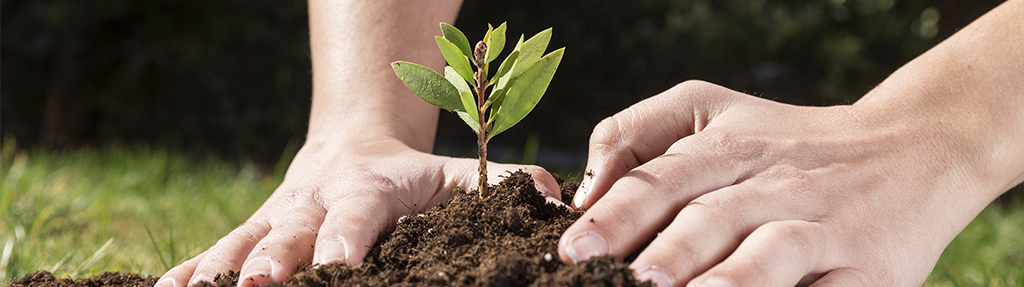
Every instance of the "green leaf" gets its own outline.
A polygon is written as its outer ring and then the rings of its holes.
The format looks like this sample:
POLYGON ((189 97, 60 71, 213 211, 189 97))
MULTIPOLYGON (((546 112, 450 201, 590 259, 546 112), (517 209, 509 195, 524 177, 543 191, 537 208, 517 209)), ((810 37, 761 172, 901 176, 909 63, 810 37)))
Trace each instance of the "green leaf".
POLYGON ((422 99, 430 103, 443 109, 457 111, 464 109, 458 92, 454 85, 438 73, 424 66, 409 62, 401 61, 396 61, 391 63, 396 74, 409 89, 422 99))
POLYGON ((434 36, 437 44, 448 64, 453 67, 458 74, 468 81, 475 84, 473 76, 472 68, 467 57, 461 53, 458 47, 450 41, 440 36, 434 36))
POLYGON ((486 104, 490 106, 490 110, 495 112, 490 113, 490 116, 488 120, 489 123, 492 123, 496 117, 497 113, 501 106, 504 100, 508 90, 506 89, 494 89, 488 99, 486 104))
POLYGON ((496 80, 501 78, 509 72, 514 64, 520 53, 517 51, 512 51, 508 56, 501 64, 493 77, 490 82, 493 84, 496 80))
POLYGON ((520 48, 520 54, 515 64, 512 69, 512 77, 517 77, 532 67, 533 64, 537 62, 546 49, 551 37, 552 29, 550 28, 538 33, 524 42, 520 48))
MULTIPOLYGON (((522 34, 515 47, 510 55, 505 60, 499 68, 499 73, 504 69, 514 70, 515 64, 518 60, 521 53, 521 48, 524 42, 524 37, 522 34)), ((498 80, 492 91, 492 97, 496 90, 504 89, 515 81, 515 79, 512 74, 507 71, 494 77, 498 78, 498 80)), ((495 84, 492 78, 491 85, 495 84)), ((487 101, 491 101, 490 96, 487 101)))
POLYGON ((478 114, 479 112, 477 108, 475 99, 470 91, 466 90, 461 90, 459 91, 462 104, 466 111, 470 116, 473 121, 470 125, 471 127, 475 127, 479 125, 478 120, 478 114))
POLYGON ((490 32, 487 41, 487 46, 486 61, 490 62, 497 58, 499 54, 503 51, 505 44, 505 39, 506 23, 502 23, 499 27, 490 32))
POLYGON ((470 126, 473 131, 477 134, 480 134, 479 123, 470 116, 468 112, 462 111, 458 111, 457 113, 460 118, 468 125, 470 126))
MULTIPOLYGON (((494 98, 499 90, 506 90, 505 87, 515 81, 510 72, 513 68, 520 54, 520 49, 523 44, 523 36, 521 36, 512 52, 502 63, 499 67, 498 71, 490 83, 493 87, 490 95, 487 100, 489 105, 494 100, 494 98), (499 79, 496 81, 493 79, 495 78, 499 79)), ((496 110, 497 106, 494 107, 496 110)), ((492 117, 493 119, 493 112, 492 117)))
POLYGON ((514 51, 519 51, 521 52, 522 45, 524 44, 524 35, 521 34, 521 35, 516 45, 513 50, 514 51))
POLYGON ((453 84, 457 90, 467 90, 467 91, 471 90, 470 86, 467 83, 455 70, 455 69, 450 66, 446 66, 444 72, 444 77, 450 81, 453 84))
POLYGON ((472 48, 467 38, 462 31, 451 25, 446 23, 441 22, 440 25, 444 38, 450 41, 457 46, 464 55, 468 57, 472 57, 472 48))
POLYGON ((562 58, 565 48, 561 48, 541 58, 529 69, 524 72, 508 90, 500 106, 496 112, 493 129, 488 136, 488 140, 492 137, 506 130, 520 121, 534 108, 546 90, 562 58))
POLYGON ((488 28, 482 41, 485 43, 489 43, 489 40, 492 33, 494 29, 492 25, 489 22, 488 24, 488 28))
POLYGON ((444 75, 457 89, 460 95, 460 99, 463 109, 456 112, 475 132, 479 134, 478 110, 476 104, 469 86, 457 73, 452 67, 446 66, 444 75))

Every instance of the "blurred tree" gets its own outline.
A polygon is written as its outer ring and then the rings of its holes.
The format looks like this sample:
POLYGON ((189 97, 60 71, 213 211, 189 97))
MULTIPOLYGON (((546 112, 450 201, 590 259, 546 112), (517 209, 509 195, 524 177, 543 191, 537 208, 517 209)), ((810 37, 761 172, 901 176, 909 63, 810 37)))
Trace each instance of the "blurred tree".
MULTIPOLYGON (((4 0, 0 2, 0 84, 0 129, 26 143, 55 146, 117 142, 154 142, 186 149, 208 150, 231 156, 243 155, 274 161, 289 139, 301 139, 307 122, 311 86, 306 9, 304 1, 253 1, 4 0)), ((508 35, 529 34, 554 26, 551 46, 569 49, 544 101, 539 104, 534 115, 508 131, 495 145, 521 146, 535 132, 543 145, 584 152, 591 128, 601 119, 687 79, 701 79, 777 101, 806 105, 851 104, 894 70, 1003 1, 850 0, 780 1, 755 0, 525 1, 493 1, 467 0, 456 24, 471 38, 482 38, 484 23, 514 22, 508 35)), ((455 115, 443 115, 438 138, 445 149, 472 153, 473 134, 461 127, 455 115)))
POLYGON ((296 1, 129 1, 113 0, 79 1, 42 0, 38 1, 2 1, 2 10, 2 112, 3 134, 14 134, 22 142, 60 146, 87 143, 127 142, 144 141, 190 149, 219 151, 227 154, 255 156, 270 160, 275 159, 287 140, 303 130, 308 112, 310 87, 306 4, 296 1))

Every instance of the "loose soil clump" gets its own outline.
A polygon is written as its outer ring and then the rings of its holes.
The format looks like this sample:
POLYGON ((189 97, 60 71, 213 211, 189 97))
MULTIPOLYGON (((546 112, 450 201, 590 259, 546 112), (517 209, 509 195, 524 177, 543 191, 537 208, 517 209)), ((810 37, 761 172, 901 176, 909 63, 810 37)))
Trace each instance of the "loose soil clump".
MULTIPOLYGON (((354 267, 341 264, 303 267, 287 281, 275 286, 650 286, 649 282, 637 282, 627 264, 614 256, 595 257, 574 266, 560 261, 557 252, 557 243, 563 231, 581 216, 583 212, 546 202, 536 189, 530 175, 520 171, 508 175, 499 185, 491 187, 491 195, 482 199, 475 193, 455 189, 453 199, 419 214, 402 217, 390 233, 382 234, 362 264, 354 267)), ((47 272, 41 271, 12 282, 11 286, 151 286, 157 278, 129 274, 107 273, 88 279, 55 279, 47 272), (120 281, 107 281, 97 284, 97 278, 117 275, 127 278, 120 281), (47 285, 51 282, 61 281, 59 285, 47 285)), ((234 271, 216 277, 216 286, 235 286, 239 277, 234 271)), ((561 183, 562 198, 571 198, 578 185, 571 183, 561 183)))

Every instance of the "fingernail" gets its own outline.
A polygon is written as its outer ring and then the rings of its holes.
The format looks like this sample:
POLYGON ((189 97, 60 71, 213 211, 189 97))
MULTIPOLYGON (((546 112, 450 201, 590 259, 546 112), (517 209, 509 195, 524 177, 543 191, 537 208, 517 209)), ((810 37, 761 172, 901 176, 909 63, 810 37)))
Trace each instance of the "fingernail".
POLYGON ((168 277, 158 281, 154 286, 155 287, 176 287, 176 283, 173 279, 168 277))
POLYGON ((256 259, 252 261, 242 269, 244 275, 238 278, 242 278, 239 282, 240 286, 258 286, 271 280, 270 276, 273 272, 273 267, 269 259, 261 258, 263 259, 256 259))
POLYGON ((637 276, 638 281, 642 282, 650 280, 654 286, 662 286, 660 287, 672 286, 672 281, 670 277, 665 273, 659 270, 655 269, 650 269, 637 276))
POLYGON ((546 202, 554 204, 558 206, 568 206, 560 200, 550 196, 546 196, 545 198, 546 202))
POLYGON ((198 283, 201 282, 208 282, 212 284, 216 284, 214 281, 214 277, 213 277, 209 275, 199 275, 194 280, 193 279, 189 285, 193 285, 198 283))
POLYGON ((735 285, 729 280, 725 278, 719 277, 709 277, 704 280, 696 285, 696 287, 734 287, 735 285))
POLYGON ((566 247, 566 252, 574 264, 590 258, 594 256, 608 253, 608 244, 601 236, 596 234, 587 233, 572 240, 566 247))
POLYGON ((332 263, 344 263, 347 259, 347 251, 345 243, 341 240, 332 239, 323 242, 318 254, 317 261, 316 263, 322 265, 332 263))
POLYGON ((581 183, 578 188, 574 197, 573 203, 576 208, 581 208, 589 195, 591 182, 593 175, 585 175, 581 183))

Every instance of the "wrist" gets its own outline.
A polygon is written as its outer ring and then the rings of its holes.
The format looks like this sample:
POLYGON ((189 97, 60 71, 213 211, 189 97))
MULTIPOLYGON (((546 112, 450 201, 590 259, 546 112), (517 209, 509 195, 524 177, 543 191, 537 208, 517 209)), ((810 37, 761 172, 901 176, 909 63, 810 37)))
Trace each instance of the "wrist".
POLYGON ((325 157, 355 157, 368 156, 372 157, 389 156, 411 152, 422 152, 399 139, 393 137, 379 136, 354 136, 338 133, 340 134, 325 134, 308 137, 306 141, 301 148, 303 153, 318 154, 325 157))
POLYGON ((389 91, 393 94, 384 95, 367 92, 362 93, 365 98, 379 98, 404 96, 416 100, 393 103, 384 103, 369 101, 345 105, 339 101, 331 101, 339 97, 314 95, 314 104, 312 109, 307 137, 308 142, 324 142, 341 147, 356 148, 377 143, 400 143, 407 147, 428 153, 432 151, 435 137, 438 109, 412 95, 401 94, 406 91, 389 91))
MULTIPOLYGON (((955 187, 958 199, 970 201, 977 201, 980 209, 1024 178, 1024 124, 1020 111, 1013 111, 1006 106, 1020 106, 1021 102, 1007 103, 1004 98, 970 99, 969 92, 937 84, 942 78, 927 80, 929 75, 916 73, 896 73, 851 107, 857 112, 856 120, 868 129, 880 133, 890 133, 895 143, 888 149, 905 149, 910 151, 918 165, 935 171, 929 175, 936 184, 955 187)), ((942 73, 931 73, 933 78, 942 73)))

